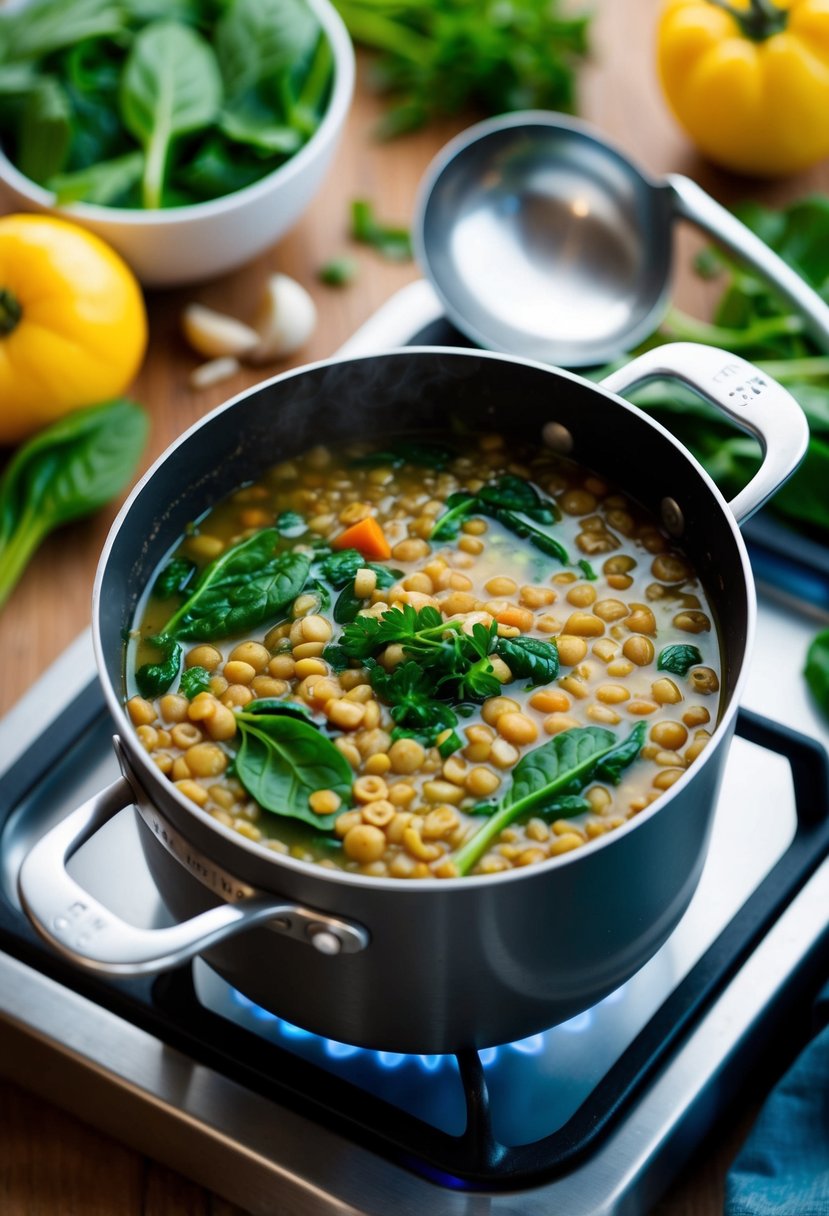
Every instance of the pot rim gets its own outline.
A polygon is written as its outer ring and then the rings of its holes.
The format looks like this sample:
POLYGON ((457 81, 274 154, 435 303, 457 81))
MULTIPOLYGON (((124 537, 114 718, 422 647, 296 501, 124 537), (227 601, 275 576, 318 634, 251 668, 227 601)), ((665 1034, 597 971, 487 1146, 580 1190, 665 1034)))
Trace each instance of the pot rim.
MULTIPOLYGON (((132 724, 109 678, 100 630, 100 608, 104 580, 114 542, 136 499, 175 450, 192 440, 203 427, 244 400, 273 385, 321 369, 389 356, 431 355, 493 360, 531 368, 589 387, 655 430, 683 456, 709 491, 733 537, 741 563, 746 599, 746 634, 739 672, 730 701, 723 711, 703 754, 660 798, 611 832, 591 841, 589 850, 572 850, 534 866, 517 868, 486 875, 468 875, 456 878, 419 878, 416 890, 443 891, 477 888, 481 885, 519 881, 559 868, 584 862, 660 812, 693 780, 730 732, 748 673, 748 660, 753 648, 756 620, 756 592, 747 550, 736 520, 720 490, 699 462, 664 426, 614 392, 571 371, 523 357, 476 349, 434 346, 397 347, 353 357, 333 356, 281 372, 236 394, 200 418, 170 444, 135 485, 114 520, 101 553, 95 577, 92 602, 92 639, 98 673, 109 711, 122 730, 122 738, 139 773, 145 791, 151 794, 156 783, 164 780, 145 751, 137 742, 132 724)), ((229 843, 255 859, 336 885, 401 892, 411 891, 411 885, 397 878, 367 876, 330 868, 269 851, 219 822, 168 783, 162 787, 181 809, 229 843)))

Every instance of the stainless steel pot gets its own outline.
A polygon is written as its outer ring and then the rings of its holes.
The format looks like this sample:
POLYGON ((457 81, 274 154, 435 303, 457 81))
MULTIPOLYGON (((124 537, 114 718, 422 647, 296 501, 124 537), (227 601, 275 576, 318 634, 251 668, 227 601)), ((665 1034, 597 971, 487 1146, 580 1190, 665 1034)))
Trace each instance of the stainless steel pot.
POLYGON ((736 523, 754 511, 793 471, 805 451, 808 428, 793 398, 751 365, 711 348, 680 345, 652 351, 597 386, 575 375, 526 361, 481 352, 424 348, 325 362, 274 378, 217 409, 175 443, 138 485, 113 527, 99 566, 94 605, 94 635, 101 682, 122 738, 115 740, 125 776, 68 817, 34 847, 20 870, 21 900, 37 928, 61 953, 80 965, 112 976, 161 971, 199 954, 252 1000, 309 1030, 350 1043, 403 1052, 442 1052, 518 1039, 574 1015, 622 984, 660 947, 681 917, 698 882, 752 638, 755 608, 749 561, 736 523), (544 864, 494 875, 410 883, 337 872, 266 851, 223 826, 178 793, 141 748, 124 712, 124 635, 133 623, 137 600, 159 561, 189 523, 252 474, 317 442, 447 426, 451 417, 473 429, 499 429, 553 445, 632 492, 676 536, 696 566, 716 612, 724 660, 722 715, 708 749, 656 805, 590 846, 544 864), (664 429, 616 395, 647 379, 668 376, 684 381, 761 440, 766 459, 752 483, 728 505, 701 468, 664 429), (98 903, 65 872, 69 856, 113 814, 135 804, 145 855, 162 896, 181 924, 162 930, 134 929, 98 903))

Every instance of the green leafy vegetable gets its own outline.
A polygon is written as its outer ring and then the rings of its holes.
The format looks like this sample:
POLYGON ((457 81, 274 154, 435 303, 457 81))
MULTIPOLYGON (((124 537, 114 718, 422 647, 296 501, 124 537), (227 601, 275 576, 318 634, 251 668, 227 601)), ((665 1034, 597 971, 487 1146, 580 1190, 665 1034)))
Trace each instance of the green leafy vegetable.
POLYGON ((580 559, 577 563, 578 568, 581 570, 585 578, 589 581, 596 581, 598 577, 590 562, 585 559, 580 559))
POLYGON ((20 170, 33 181, 43 184, 63 169, 68 159, 71 136, 71 114, 69 100, 65 91, 56 79, 47 76, 40 79, 27 95, 20 126, 17 156, 20 170))
POLYGON ((829 715, 829 629, 825 629, 816 635, 808 649, 804 673, 809 689, 823 712, 829 715))
POLYGON ((381 224, 375 217, 372 204, 364 199, 352 202, 351 238, 355 241, 370 246, 387 259, 395 261, 406 261, 412 258, 411 238, 408 229, 381 224))
POLYGON ((426 441, 408 440, 401 440, 391 448, 372 452, 351 461, 353 467, 386 467, 399 468, 408 464, 429 469, 444 470, 455 457, 457 453, 442 445, 426 441))
POLYGON ((527 679, 534 684, 550 683, 557 678, 559 671, 559 660, 557 647, 554 641, 520 637, 518 638, 498 638, 494 650, 508 665, 514 678, 527 679))
POLYGON ((358 274, 358 266, 354 259, 344 254, 328 261, 319 269, 318 276, 321 282, 328 286, 337 287, 345 287, 354 282, 358 274))
POLYGON ((624 768, 635 760, 644 742, 646 726, 640 722, 622 744, 610 730, 597 727, 579 727, 564 731, 524 756, 515 767, 511 785, 491 817, 455 852, 452 859, 459 875, 465 875, 476 865, 494 839, 516 819, 531 812, 538 814, 580 813, 583 808, 580 801, 573 803, 568 800, 583 788, 601 768, 603 780, 618 781, 624 768))
POLYGON ((37 547, 52 529, 98 510, 121 492, 133 477, 147 438, 148 422, 144 411, 132 402, 120 400, 72 413, 36 435, 16 451, 0 480, 0 606, 5 602, 37 547))
POLYGON ((305 554, 275 552, 278 536, 276 528, 266 528, 226 550, 203 570, 187 599, 170 619, 162 632, 183 639, 210 641, 248 631, 269 618, 275 618, 303 591, 310 568, 310 561, 305 554))
POLYGON ((398 727, 404 728, 407 734, 414 735, 430 743, 444 730, 453 728, 457 723, 457 717, 446 703, 435 698, 433 681, 417 662, 408 661, 399 665, 389 673, 377 664, 371 668, 370 679, 373 689, 390 707, 391 716, 398 727))
POLYGON ((514 0, 509 4, 488 0, 475 4, 462 0, 334 0, 354 40, 380 53, 374 69, 377 85, 393 102, 382 127, 383 134, 394 135, 417 128, 436 117, 457 114, 471 107, 490 114, 527 109, 570 110, 574 104, 575 71, 586 55, 589 17, 576 15, 562 0, 514 0))
POLYGON ((160 599, 167 599, 176 594, 183 592, 194 576, 197 568, 194 562, 184 557, 177 557, 172 559, 163 569, 157 577, 152 589, 153 596, 160 599))
POLYGON ((242 189, 265 176, 294 155, 318 128, 330 96, 333 67, 332 49, 306 0, 83 0, 36 0, 19 12, 0 12, 0 134, 5 152, 22 171, 55 192, 60 202, 86 201, 110 207, 173 206, 191 204, 242 189))
POLYGON ((457 536, 464 521, 472 514, 484 514, 499 521, 516 536, 527 540, 542 552, 564 564, 572 564, 564 545, 537 525, 550 525, 561 516, 555 503, 542 497, 529 482, 511 475, 505 475, 484 486, 475 494, 460 490, 446 497, 444 513, 438 517, 429 539, 436 540, 452 540, 457 536))
POLYGON ((308 527, 307 522, 303 516, 296 512, 290 511, 284 511, 280 513, 275 522, 275 527, 278 533, 282 536, 293 539, 297 538, 306 532, 308 527))
POLYGON ((331 830, 339 812, 319 816, 310 809, 309 798, 316 791, 329 788, 339 795, 345 805, 349 805, 353 774, 345 757, 318 729, 292 712, 295 707, 288 703, 271 704, 264 710, 253 702, 236 714, 240 742, 235 758, 235 774, 247 791, 263 809, 282 816, 301 820, 319 830, 331 830))
POLYGON ((191 700, 201 692, 208 691, 210 683, 211 675, 206 669, 200 666, 193 666, 186 669, 182 672, 179 687, 181 694, 191 700))
POLYGON ((120 105, 125 126, 144 148, 145 160, 142 184, 143 203, 148 209, 161 207, 171 144, 176 137, 205 128, 214 120, 221 104, 222 85, 216 58, 209 44, 190 27, 171 21, 157 21, 145 27, 135 39, 126 62, 120 88, 120 105))
MULTIPOLYGON (((343 588, 334 605, 333 616, 334 621, 339 624, 345 624, 354 620, 359 612, 366 604, 366 599, 356 595, 353 580, 343 588)), ((376 574, 376 587, 383 589, 390 587, 402 576, 402 572, 398 570, 392 570, 376 564, 363 561, 360 568, 368 568, 376 574)))
POLYGON ((182 648, 176 640, 168 636, 161 635, 148 639, 149 644, 158 648, 160 655, 156 662, 143 664, 136 672, 136 682, 142 696, 151 698, 167 691, 178 676, 181 666, 182 648))
POLYGON ((702 663, 702 655, 697 647, 689 644, 675 644, 663 648, 660 652, 657 665, 658 670, 663 670, 684 677, 692 666, 702 663))

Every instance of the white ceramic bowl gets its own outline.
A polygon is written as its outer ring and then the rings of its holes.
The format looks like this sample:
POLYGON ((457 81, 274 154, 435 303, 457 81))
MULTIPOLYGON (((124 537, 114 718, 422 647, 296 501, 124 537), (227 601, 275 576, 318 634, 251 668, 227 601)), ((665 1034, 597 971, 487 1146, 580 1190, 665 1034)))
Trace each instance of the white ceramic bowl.
POLYGON ((271 245, 296 222, 319 188, 341 135, 353 93, 355 69, 353 49, 344 23, 328 0, 305 0, 318 19, 332 48, 334 65, 332 89, 328 107, 316 132, 296 154, 267 176, 237 192, 201 203, 162 210, 122 209, 78 202, 57 208, 52 193, 25 177, 0 151, 0 181, 5 203, 10 201, 19 210, 57 213, 96 233, 122 255, 145 286, 173 286, 210 278, 239 266, 271 245))

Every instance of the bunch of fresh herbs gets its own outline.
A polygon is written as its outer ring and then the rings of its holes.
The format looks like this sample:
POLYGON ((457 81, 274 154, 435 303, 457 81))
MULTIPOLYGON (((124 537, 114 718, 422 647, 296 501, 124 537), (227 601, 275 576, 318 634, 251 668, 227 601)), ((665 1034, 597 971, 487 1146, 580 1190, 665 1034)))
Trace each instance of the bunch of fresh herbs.
POLYGON ((533 108, 572 110, 575 105, 575 73, 587 54, 588 15, 572 15, 572 7, 562 0, 411 0, 333 0, 355 41, 379 53, 373 68, 377 87, 392 100, 380 130, 386 137, 415 129, 432 119, 473 109, 488 115, 533 108))
MULTIPOLYGON (((417 610, 409 605, 391 607, 379 616, 357 615, 344 629, 335 646, 327 649, 324 656, 342 666, 349 660, 358 660, 368 667, 372 687, 388 706, 399 732, 413 735, 431 744, 443 732, 457 725, 457 715, 466 706, 498 695, 502 687, 490 660, 496 655, 509 666, 513 679, 523 679, 533 685, 552 682, 558 675, 559 665, 556 643, 530 638, 499 638, 495 621, 488 626, 478 622, 467 631, 460 620, 444 620, 439 610, 430 606, 417 610), (387 646, 399 645, 407 659, 387 671, 377 660, 387 646)), ((456 736, 449 750, 461 745, 456 736)))
POLYGON ((303 0, 75 0, 38 0, 22 9, 0 17, 0 137, 7 155, 25 175, 56 193, 59 202, 83 201, 119 207, 168 207, 196 203, 236 191, 270 173, 298 150, 316 130, 331 91, 332 59, 329 43, 303 0))

